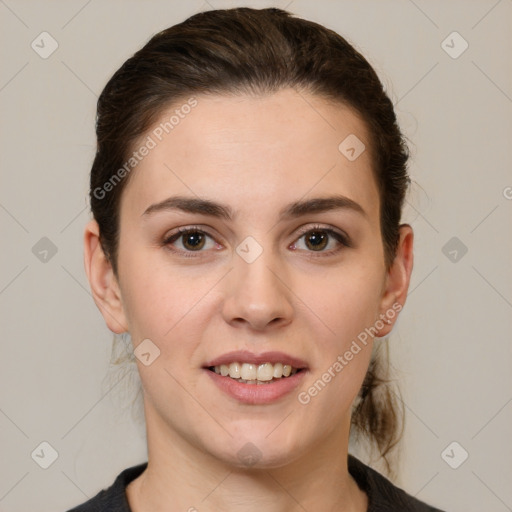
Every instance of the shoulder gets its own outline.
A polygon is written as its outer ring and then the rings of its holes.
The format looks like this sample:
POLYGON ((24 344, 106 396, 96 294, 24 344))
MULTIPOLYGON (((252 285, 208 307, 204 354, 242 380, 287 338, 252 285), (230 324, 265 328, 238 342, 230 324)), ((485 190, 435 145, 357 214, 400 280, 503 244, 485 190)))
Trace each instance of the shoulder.
POLYGON ((140 475, 147 468, 147 463, 143 463, 126 469, 119 474, 112 485, 106 489, 101 491, 95 496, 82 504, 68 511, 69 512, 130 512, 130 510, 126 496, 126 488, 129 483, 140 475))
POLYGON ((365 491, 368 496, 369 505, 368 512, 443 512, 438 509, 418 500, 393 484, 381 474, 364 464, 356 458, 349 454, 348 465, 349 471, 361 489, 365 491))

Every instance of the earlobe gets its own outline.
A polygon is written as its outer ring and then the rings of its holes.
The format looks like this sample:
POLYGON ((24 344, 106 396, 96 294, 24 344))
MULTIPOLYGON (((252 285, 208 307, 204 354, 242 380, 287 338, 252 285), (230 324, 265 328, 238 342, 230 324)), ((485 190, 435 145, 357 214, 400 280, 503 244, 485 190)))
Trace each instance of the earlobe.
POLYGON ((106 256, 101 245, 99 235, 99 227, 96 221, 92 220, 87 224, 84 234, 84 260, 85 270, 87 275, 94 300, 104 319, 109 329, 113 332, 119 334, 128 331, 125 312, 122 303, 120 289, 111 265, 106 256))
POLYGON ((387 274, 386 283, 383 293, 381 303, 381 311, 380 318, 384 326, 379 330, 378 337, 386 336, 391 331, 400 311, 403 307, 407 297, 413 265, 413 244, 414 234, 411 226, 407 224, 402 224, 399 228, 399 241, 395 258, 387 274))

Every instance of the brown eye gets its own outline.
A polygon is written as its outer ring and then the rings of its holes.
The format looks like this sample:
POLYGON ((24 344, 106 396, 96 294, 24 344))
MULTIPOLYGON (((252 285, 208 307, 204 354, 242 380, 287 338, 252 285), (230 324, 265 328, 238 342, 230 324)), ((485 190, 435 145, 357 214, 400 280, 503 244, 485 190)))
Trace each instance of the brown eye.
POLYGON ((199 250, 203 248, 205 244, 205 234, 198 232, 190 232, 182 235, 182 243, 185 248, 192 251, 199 250))
POLYGON ((182 228, 175 233, 164 240, 162 244, 184 255, 187 253, 201 253, 216 248, 216 243, 213 237, 207 233, 196 228, 182 228))
POLYGON ((309 253, 319 253, 318 256, 327 256, 336 254, 340 249, 351 247, 348 237, 331 229, 318 226, 308 230, 303 230, 301 236, 294 242, 290 248, 297 250, 305 251, 309 253))
POLYGON ((314 251, 321 251, 326 247, 329 240, 329 235, 324 231, 312 231, 305 235, 305 240, 306 246, 310 249, 314 251))

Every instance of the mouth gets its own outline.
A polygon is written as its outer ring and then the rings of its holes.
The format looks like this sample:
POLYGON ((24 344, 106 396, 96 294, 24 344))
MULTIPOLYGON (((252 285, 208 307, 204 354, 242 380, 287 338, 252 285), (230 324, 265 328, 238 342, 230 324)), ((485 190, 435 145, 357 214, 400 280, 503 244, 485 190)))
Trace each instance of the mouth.
POLYGON ((211 378, 211 381, 223 392, 239 402, 252 405, 261 404, 268 404, 278 401, 290 393, 299 386, 308 370, 306 363, 302 360, 281 352, 267 352, 260 354, 256 354, 246 351, 236 351, 224 355, 208 362, 202 367, 211 378))
POLYGON ((228 377, 242 384, 255 385, 266 385, 279 380, 288 378, 303 370, 280 362, 274 364, 269 362, 259 364, 232 362, 232 363, 213 366, 208 367, 209 370, 224 377, 228 377))

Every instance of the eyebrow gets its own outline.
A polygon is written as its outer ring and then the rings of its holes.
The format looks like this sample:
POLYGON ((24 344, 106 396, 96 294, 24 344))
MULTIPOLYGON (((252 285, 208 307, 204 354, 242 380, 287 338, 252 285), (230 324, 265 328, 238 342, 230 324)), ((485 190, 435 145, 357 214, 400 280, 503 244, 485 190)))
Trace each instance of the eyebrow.
MULTIPOLYGON (((158 203, 153 204, 146 209, 142 215, 143 216, 149 215, 157 212, 173 210, 179 210, 190 213, 210 216, 231 221, 236 217, 235 212, 230 207, 211 200, 184 196, 172 196, 158 203)), ((360 204, 349 198, 341 195, 314 198, 306 200, 301 200, 291 203, 283 208, 278 215, 280 220, 295 218, 308 214, 322 213, 334 210, 349 210, 357 213, 367 218, 367 214, 360 204)))

